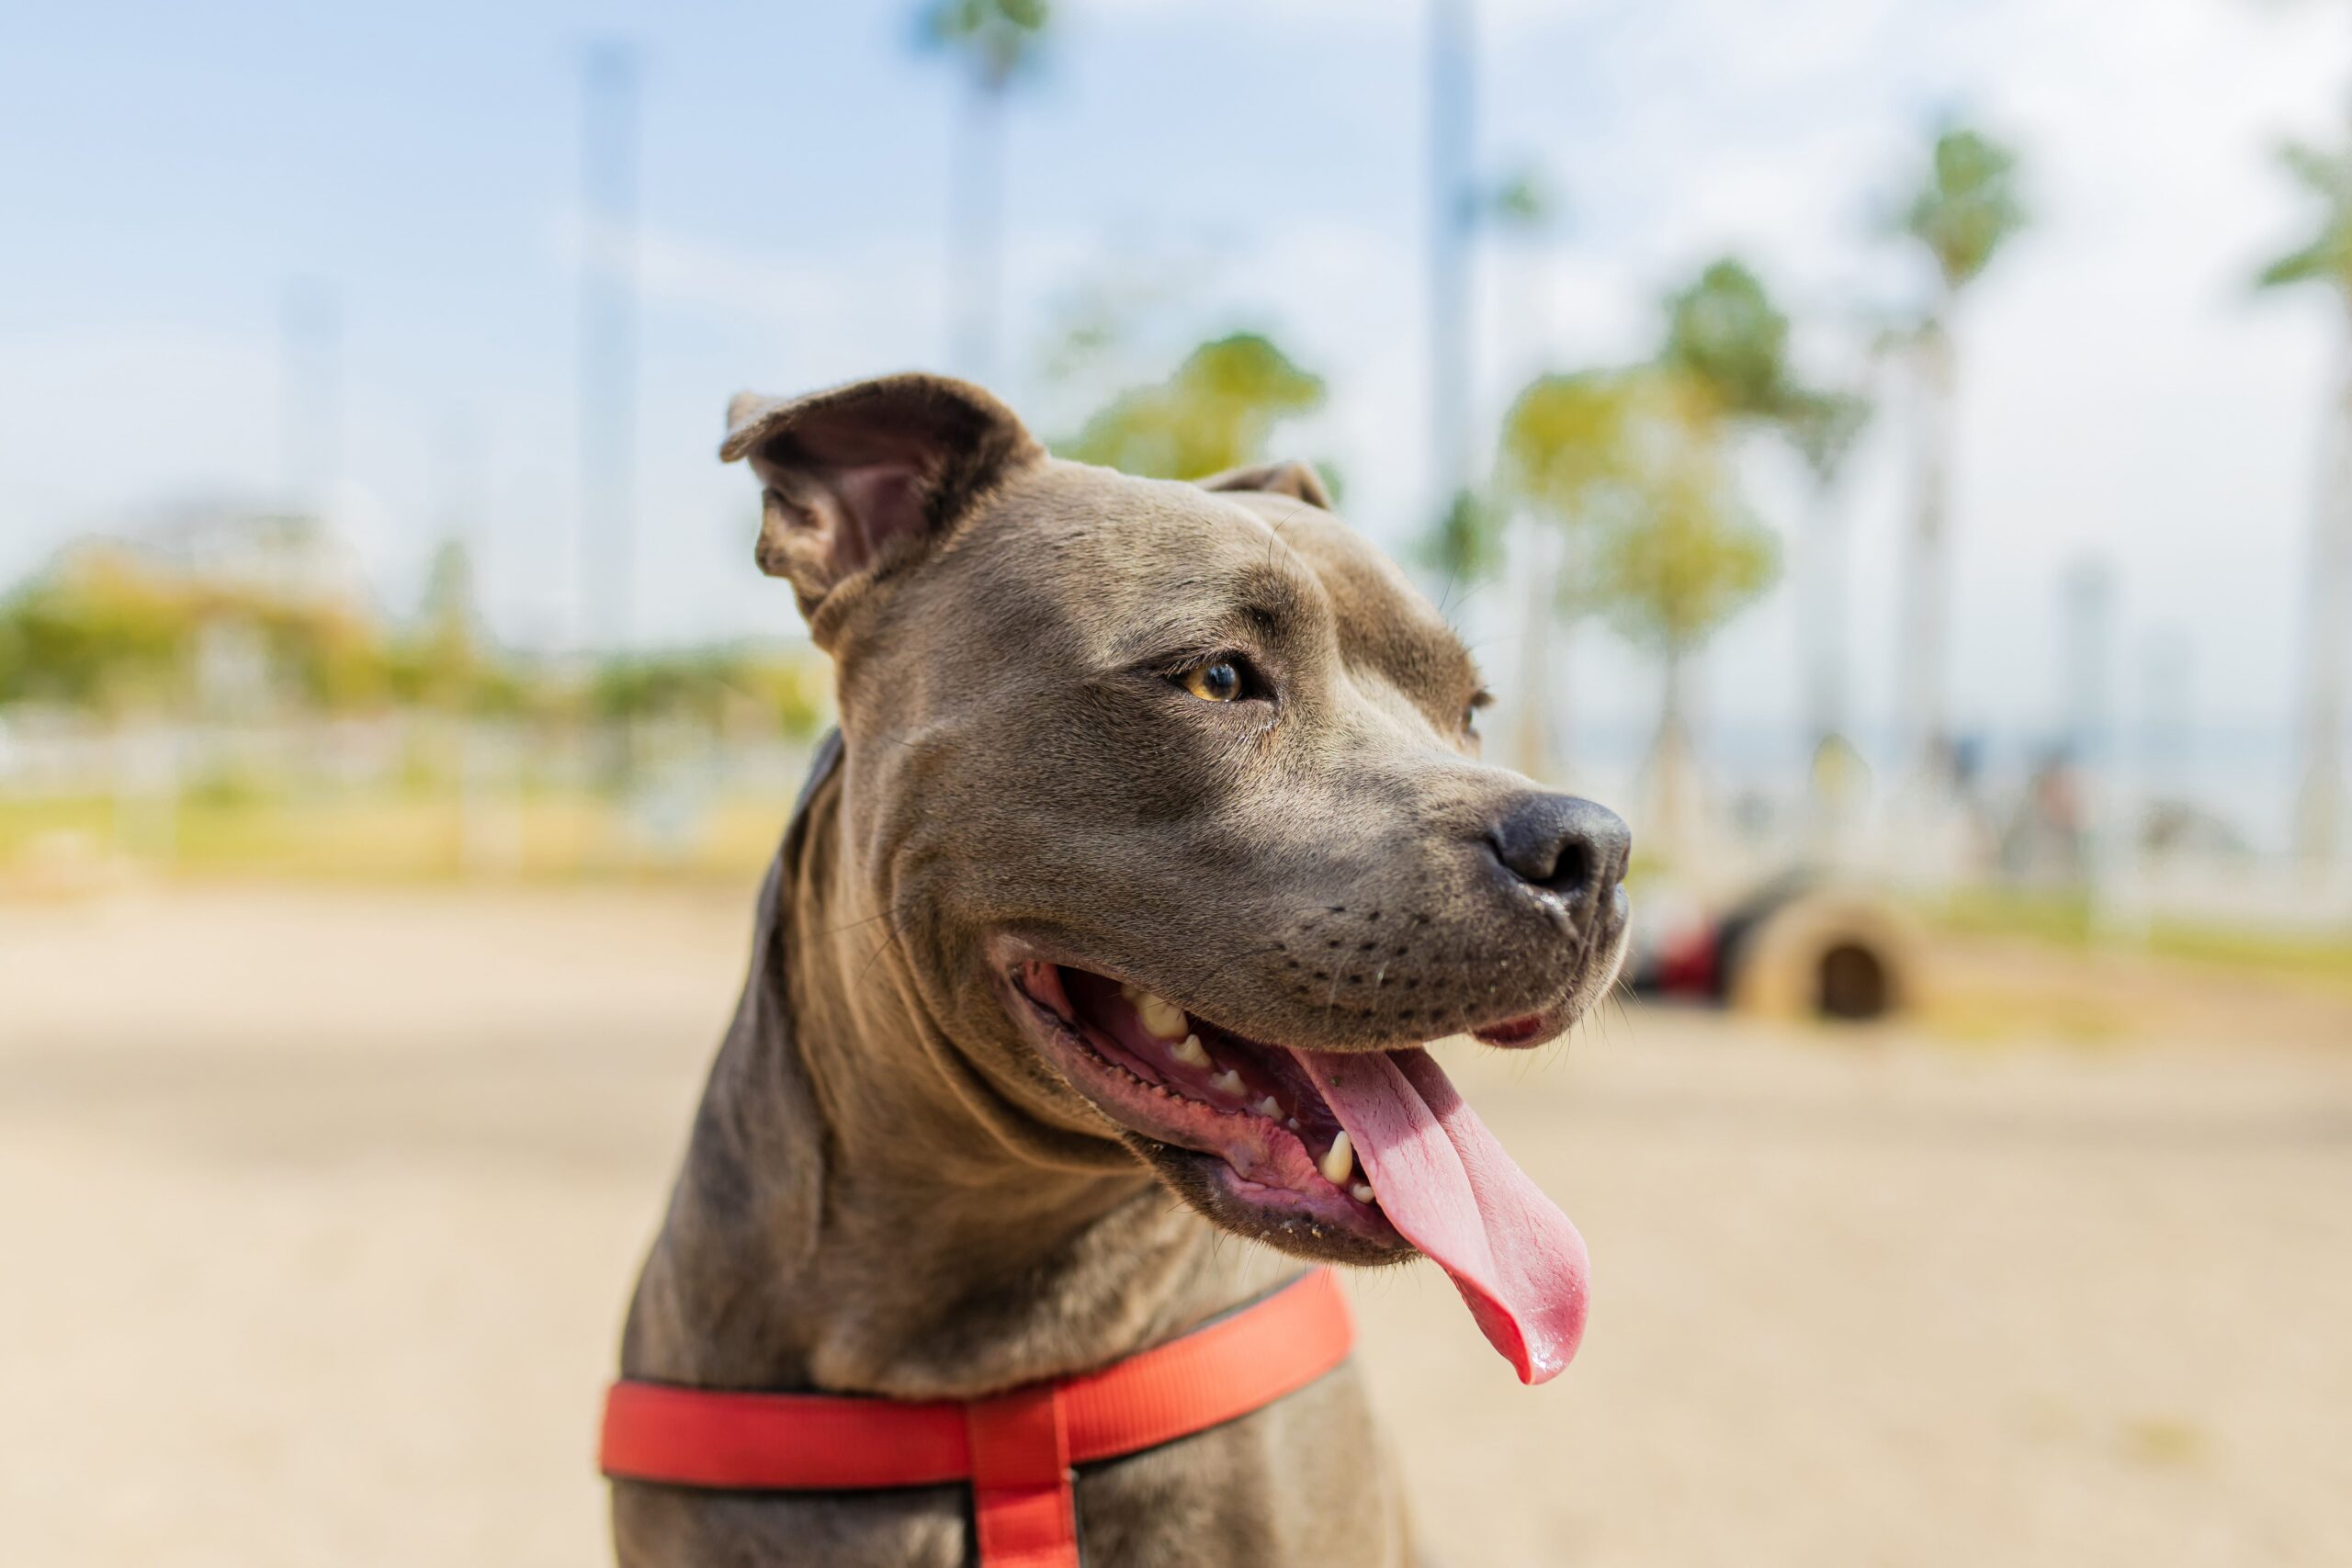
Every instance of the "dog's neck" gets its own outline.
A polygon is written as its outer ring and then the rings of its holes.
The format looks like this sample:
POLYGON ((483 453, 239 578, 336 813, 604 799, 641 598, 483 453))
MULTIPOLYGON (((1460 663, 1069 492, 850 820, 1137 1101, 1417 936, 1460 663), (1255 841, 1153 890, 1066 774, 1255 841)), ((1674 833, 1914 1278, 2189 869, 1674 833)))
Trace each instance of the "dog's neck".
POLYGON ((1259 1247, 1226 1242, 1111 1144, 1068 1160, 1044 1157, 1022 1131, 1020 1114, 972 1076, 915 998, 887 919, 865 919, 852 858, 843 852, 838 774, 811 791, 763 890, 751 974, 739 1012, 715 1064, 667 1218, 639 1284, 623 1348, 626 1373, 721 1388, 841 1390, 915 1398, 962 1396, 1106 1364, 1266 1288, 1297 1268, 1259 1247))

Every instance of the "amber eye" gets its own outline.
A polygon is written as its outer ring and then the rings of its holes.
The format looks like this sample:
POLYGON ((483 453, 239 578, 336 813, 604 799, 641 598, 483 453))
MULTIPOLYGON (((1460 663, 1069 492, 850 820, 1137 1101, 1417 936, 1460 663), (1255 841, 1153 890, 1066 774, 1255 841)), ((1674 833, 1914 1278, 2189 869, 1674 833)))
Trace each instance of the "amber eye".
POLYGON ((1193 668, 1182 676, 1182 682, 1187 691, 1202 700, 1214 703, 1228 703, 1238 699, 1242 690, 1242 679, 1238 668, 1230 660, 1219 660, 1193 668))

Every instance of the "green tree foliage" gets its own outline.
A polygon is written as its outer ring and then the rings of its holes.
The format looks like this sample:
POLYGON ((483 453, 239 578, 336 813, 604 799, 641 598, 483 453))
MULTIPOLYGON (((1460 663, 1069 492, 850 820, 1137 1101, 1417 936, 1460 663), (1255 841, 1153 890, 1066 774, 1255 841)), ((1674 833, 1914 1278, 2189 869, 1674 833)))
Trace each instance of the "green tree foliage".
POLYGON ((2304 244, 2271 262, 2258 276, 2257 284, 2267 288, 2312 283, 2324 284, 2352 299, 2352 146, 2338 153, 2302 144, 2290 144, 2280 150, 2279 159, 2286 171, 2312 197, 2317 207, 2318 229, 2304 244))
POLYGON ((185 694, 183 674, 193 657, 193 615, 184 597, 134 570, 116 551, 82 551, 58 570, 18 589, 0 608, 0 703, 37 702, 108 711, 130 705, 155 705, 185 694))
POLYGON ((1500 517, 1493 503, 1478 494, 1465 491, 1457 495, 1434 526, 1421 536, 1413 551, 1417 559, 1451 583, 1469 583, 1482 579, 1501 567, 1500 517))
POLYGON ((2011 148, 1982 132, 1963 126, 1950 126, 1939 133, 1933 142, 1925 178, 1897 213, 1893 227, 1922 244, 1932 257, 1945 291, 1956 294, 1976 279, 2008 241, 2026 227, 2030 216, 2018 191, 2017 154, 2011 148))
POLYGON ((1124 392, 1091 418, 1073 438, 1055 444, 1059 455, 1148 477, 1191 479, 1262 458, 1266 440, 1277 423, 1319 408, 1326 395, 1323 379, 1295 364, 1270 340, 1258 333, 1236 333, 1199 345, 1165 381, 1124 392))
POLYGON ((1521 234, 1536 233, 1555 222, 1563 206, 1538 166, 1530 164, 1515 170, 1494 185, 1483 197, 1481 215, 1490 225, 1521 234))
POLYGON ((1777 537, 1747 513, 1719 464, 1696 456, 1651 473, 1628 499, 1633 508, 1602 535, 1591 563, 1590 598, 1614 630, 1636 645, 1675 658, 1697 650, 1717 628, 1770 588, 1778 572, 1777 537))
POLYGON ((491 663, 476 610, 471 561, 461 541, 448 540, 438 548, 429 569, 418 620, 413 635, 395 654, 396 687, 403 697, 432 706, 465 710, 485 695, 491 663))
POLYGON ((1666 334, 1658 362, 1688 378, 1715 400, 1725 416, 1764 422, 1781 422, 1792 412, 1800 395, 1791 382, 1788 362, 1789 318, 1771 299, 1758 276, 1739 259, 1725 256, 1710 264, 1691 284, 1668 297, 1666 334))
POLYGON ((1870 401, 1857 391, 1809 387, 1799 378, 1790 362, 1791 321, 1754 271, 1736 256, 1711 262, 1692 283, 1668 296, 1665 303, 1666 332, 1658 363, 1690 378, 1713 401, 1723 418, 1768 429, 1787 441, 1821 485, 1832 482, 1872 415, 1870 401))
POLYGON ((1779 558, 1770 534, 1747 514, 1720 441, 1722 405, 1715 389, 1679 368, 1652 366, 1545 376, 1521 393, 1504 423, 1501 470, 1505 491, 1568 533, 1577 545, 1561 589, 1564 607, 1598 612, 1631 641, 1677 654, 1691 650, 1771 583, 1779 558))
POLYGON ((1051 7, 1046 0, 934 0, 918 13, 918 38, 925 46, 956 52, 968 62, 981 88, 998 93, 1036 62, 1051 18, 1051 7))
POLYGON ((1595 501, 1627 468, 1640 371, 1601 369, 1544 376, 1521 392, 1505 417, 1500 442, 1499 489, 1562 526, 1579 526, 1592 521, 1595 501))
POLYGON ((1833 485, 1868 427, 1874 412, 1870 400, 1860 393, 1837 389, 1808 389, 1795 394, 1781 417, 1782 430, 1819 487, 1826 489, 1833 485))
POLYGON ((204 640, 225 628, 241 628, 257 641, 286 699, 329 711, 347 711, 381 699, 388 686, 381 640, 363 620, 339 607, 285 601, 247 587, 192 581, 153 570, 129 550, 94 545, 75 550, 0 604, 0 702, 39 702, 108 714, 187 704, 199 700, 198 674, 204 640))
MULTIPOLYGON (((270 705, 288 713, 342 714, 411 705, 451 715, 553 716, 575 711, 581 694, 574 677, 505 654, 486 634, 476 605, 469 560, 454 542, 435 554, 417 620, 391 636, 347 606, 278 597, 247 586, 208 581, 158 568, 131 549, 101 545, 82 546, 0 602, 0 705, 32 702, 105 716, 189 707, 204 701, 202 669, 207 640, 230 632, 262 653, 270 705)), ((606 661, 589 677, 586 705, 598 717, 725 722, 806 739, 829 712, 829 674, 823 660, 807 649, 734 647, 627 656, 606 661)))
POLYGON ((616 658, 598 668, 588 694, 595 715, 608 721, 688 718, 712 727, 738 721, 773 729, 787 739, 805 740, 814 735, 830 712, 829 669, 821 660, 797 653, 743 647, 727 647, 662 651, 616 658))

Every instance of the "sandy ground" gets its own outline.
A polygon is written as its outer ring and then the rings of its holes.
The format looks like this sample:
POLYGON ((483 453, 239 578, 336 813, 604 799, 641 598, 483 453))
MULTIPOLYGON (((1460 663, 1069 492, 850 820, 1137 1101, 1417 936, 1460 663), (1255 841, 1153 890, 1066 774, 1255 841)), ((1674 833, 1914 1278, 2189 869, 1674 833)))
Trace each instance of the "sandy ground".
MULTIPOLYGON (((2324 998, 2127 983, 2131 1036, 2033 1040, 1761 1032, 1696 1014, 1631 1009, 1538 1062, 1475 1057, 1456 1076, 1506 1142, 1581 1223, 1595 1258, 1597 1305, 1583 1357, 1556 1384, 1522 1391, 1426 1268, 1361 1283, 1366 1359, 1430 1529, 1454 1564, 2340 1564, 2352 1562, 2352 1008, 2324 998)), ((616 890, 582 893, 172 893, 0 914, 0 1560, 24 1564, 590 1564, 603 1559, 603 1500, 588 1460, 593 1416, 629 1274, 652 1225, 704 1059, 730 1005, 746 936, 743 894, 616 890)))

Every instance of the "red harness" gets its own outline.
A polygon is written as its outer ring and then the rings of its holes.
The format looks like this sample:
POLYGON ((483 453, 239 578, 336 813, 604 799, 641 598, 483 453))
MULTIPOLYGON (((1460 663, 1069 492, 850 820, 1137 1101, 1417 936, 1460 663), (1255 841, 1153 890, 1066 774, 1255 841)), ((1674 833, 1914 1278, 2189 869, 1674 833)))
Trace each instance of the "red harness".
POLYGON ((610 1387, 604 1415, 600 1465, 607 1477, 727 1491, 815 1491, 971 1483, 980 1568, 1080 1568, 1072 1467, 1155 1448, 1250 1414, 1316 1381, 1342 1363, 1351 1350, 1354 1329, 1343 1296, 1329 1271, 1318 1268, 1272 1295, 1170 1342, 1090 1373, 1037 1382, 972 1401, 901 1402, 867 1397, 721 1392, 626 1380, 610 1387))

